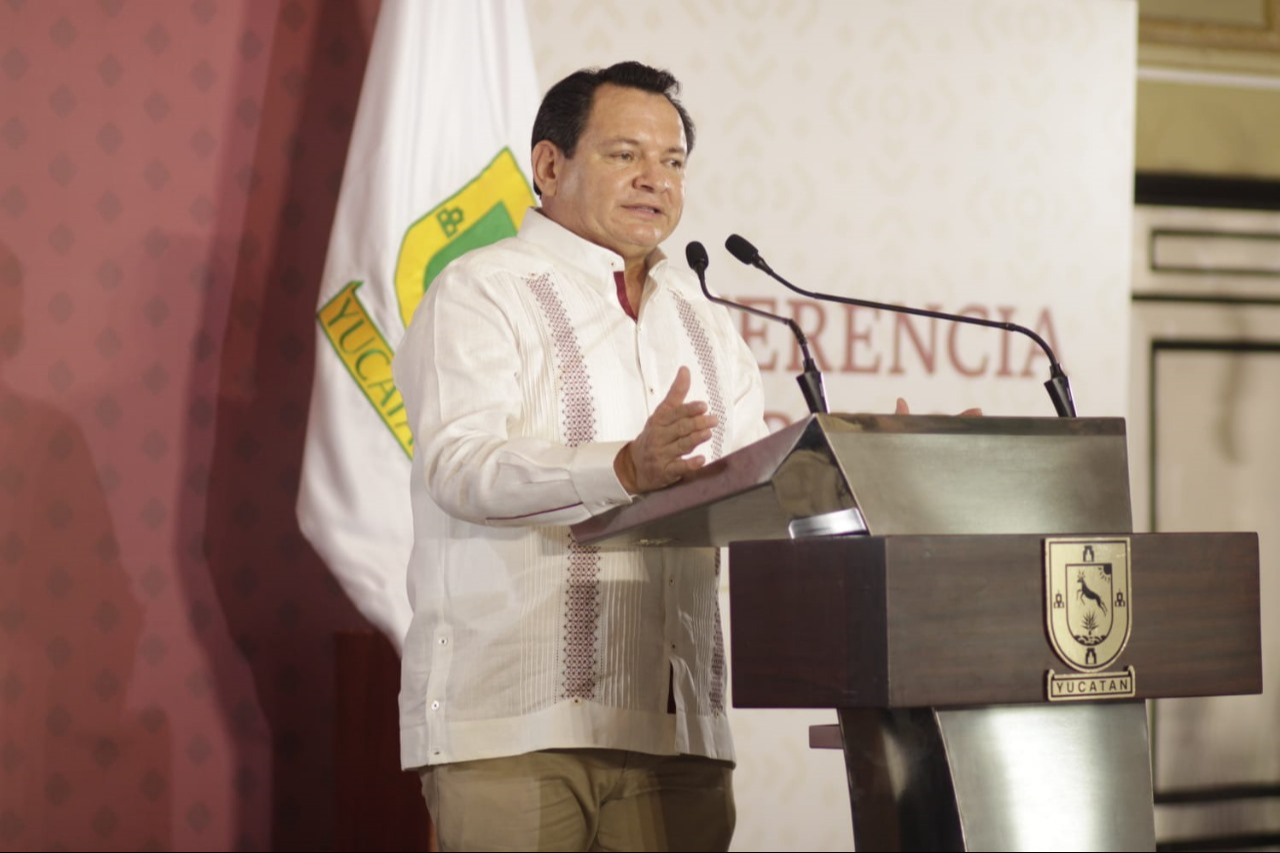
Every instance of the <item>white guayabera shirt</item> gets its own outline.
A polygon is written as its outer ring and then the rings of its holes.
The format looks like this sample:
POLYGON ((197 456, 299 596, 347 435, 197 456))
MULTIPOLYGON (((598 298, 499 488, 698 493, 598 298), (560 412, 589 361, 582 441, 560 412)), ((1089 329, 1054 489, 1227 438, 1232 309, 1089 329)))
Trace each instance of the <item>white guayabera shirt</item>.
POLYGON ((680 365, 692 372, 689 400, 705 400, 721 422, 700 452, 711 460, 764 436, 763 399, 757 365, 723 309, 705 300, 691 274, 662 260, 655 264, 636 320, 626 314, 614 278, 623 269, 622 257, 578 237, 534 211, 525 217, 519 236, 466 254, 435 279, 395 356, 395 378, 414 426, 415 450, 411 490, 416 540, 407 574, 414 617, 405 642, 401 697, 402 763, 405 768, 557 748, 598 747, 666 754, 687 753, 734 760, 725 711, 725 664, 718 600, 719 558, 715 549, 611 549, 578 545, 567 526, 631 500, 613 473, 613 459, 665 396, 680 365))

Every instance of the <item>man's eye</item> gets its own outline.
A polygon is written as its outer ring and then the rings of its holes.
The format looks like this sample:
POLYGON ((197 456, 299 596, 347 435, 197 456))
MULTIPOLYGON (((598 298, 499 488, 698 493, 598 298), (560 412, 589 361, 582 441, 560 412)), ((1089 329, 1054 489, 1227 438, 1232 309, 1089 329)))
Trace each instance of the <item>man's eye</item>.
POLYGON ((630 161, 634 159, 633 153, 628 151, 622 151, 624 152, 619 152, 614 155, 616 159, 626 161, 630 161))

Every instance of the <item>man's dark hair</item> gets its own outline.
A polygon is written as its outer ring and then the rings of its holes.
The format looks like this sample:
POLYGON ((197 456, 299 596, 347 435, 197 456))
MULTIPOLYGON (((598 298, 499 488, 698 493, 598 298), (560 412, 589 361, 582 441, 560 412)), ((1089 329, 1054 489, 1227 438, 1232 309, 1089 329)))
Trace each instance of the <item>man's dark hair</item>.
MULTIPOLYGON (((552 86, 543 99, 534 121, 531 148, 544 139, 553 143, 568 157, 573 157, 579 140, 588 120, 596 89, 607 84, 664 95, 676 110, 683 125, 688 153, 694 148, 695 126, 690 116, 676 97, 680 90, 680 83, 670 72, 633 61, 624 61, 603 69, 592 68, 576 71, 552 86)), ((541 194, 535 179, 534 190, 541 194)))

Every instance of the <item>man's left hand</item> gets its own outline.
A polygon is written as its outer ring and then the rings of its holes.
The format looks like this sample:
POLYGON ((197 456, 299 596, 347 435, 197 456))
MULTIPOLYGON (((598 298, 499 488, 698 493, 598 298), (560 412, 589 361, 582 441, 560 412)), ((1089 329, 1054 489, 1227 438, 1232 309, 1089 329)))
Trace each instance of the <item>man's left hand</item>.
POLYGON ((695 448, 709 439, 718 421, 715 415, 709 414, 706 402, 684 402, 691 385, 691 376, 687 367, 680 367, 666 396, 647 420, 642 432, 615 456, 614 468, 620 482, 630 494, 641 494, 671 485, 706 464, 703 456, 685 457, 695 448))

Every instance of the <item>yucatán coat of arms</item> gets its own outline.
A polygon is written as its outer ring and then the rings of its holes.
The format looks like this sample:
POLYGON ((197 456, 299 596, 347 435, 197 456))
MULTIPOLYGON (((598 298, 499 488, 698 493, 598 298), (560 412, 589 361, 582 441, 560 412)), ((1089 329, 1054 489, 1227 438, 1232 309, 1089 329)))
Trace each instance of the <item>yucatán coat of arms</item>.
POLYGON ((1058 657, 1081 675, 1048 673, 1047 690, 1049 700, 1086 699, 1134 695, 1132 667, 1122 672, 1102 672, 1116 661, 1127 645, 1132 627, 1132 581, 1130 569, 1130 539, 1122 537, 1112 538, 1050 538, 1045 540, 1046 631, 1051 644, 1058 657))

